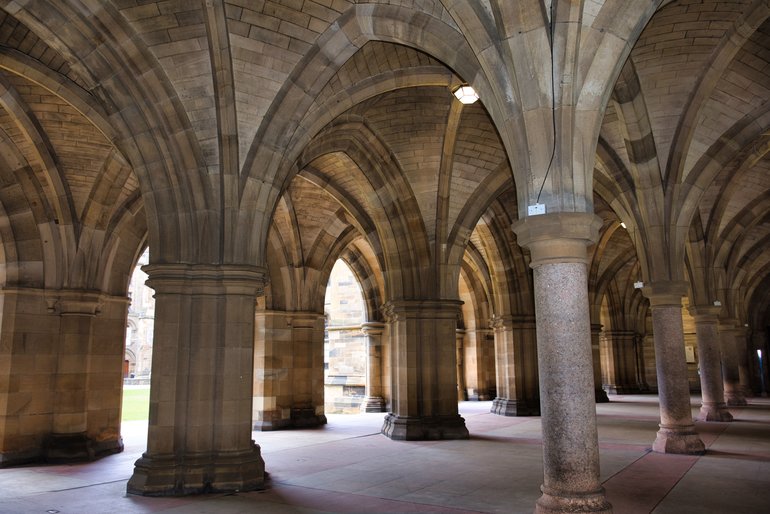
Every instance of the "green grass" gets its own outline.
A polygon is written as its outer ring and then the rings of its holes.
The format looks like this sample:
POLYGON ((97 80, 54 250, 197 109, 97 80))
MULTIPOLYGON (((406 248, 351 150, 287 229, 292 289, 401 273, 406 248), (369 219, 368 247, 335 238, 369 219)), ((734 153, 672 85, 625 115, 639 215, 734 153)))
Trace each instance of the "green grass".
POLYGON ((148 419, 150 391, 149 386, 141 388, 124 388, 123 394, 122 413, 122 421, 135 421, 148 419))

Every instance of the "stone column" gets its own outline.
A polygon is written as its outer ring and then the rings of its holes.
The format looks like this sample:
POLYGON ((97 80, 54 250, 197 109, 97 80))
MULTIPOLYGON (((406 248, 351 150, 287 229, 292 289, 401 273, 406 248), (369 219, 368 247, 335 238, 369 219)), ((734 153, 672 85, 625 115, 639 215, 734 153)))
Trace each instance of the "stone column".
POLYGON ((596 403, 605 403, 610 401, 603 386, 601 363, 600 340, 602 325, 591 323, 591 344, 593 364, 594 382, 594 393, 596 403))
POLYGON ((255 316, 254 366, 253 383, 253 431, 270 431, 291 427, 292 382, 293 362, 292 329, 286 311, 258 310, 255 316))
POLYGON ((544 482, 541 488, 543 494, 537 501, 535 513, 612 512, 600 483, 598 440, 595 409, 593 363, 587 285, 587 246, 597 241, 601 220, 596 215, 585 213, 556 213, 528 217, 512 225, 520 245, 529 248, 533 270, 540 388, 540 399, 543 433, 544 482))
POLYGON ((724 394, 727 405, 732 406, 742 406, 747 405, 746 399, 743 391, 740 386, 737 341, 737 333, 736 320, 727 319, 719 321, 719 332, 722 357, 722 373, 724 388, 724 394))
POLYGON ((292 341, 293 351, 291 425, 295 427, 316 427, 327 423, 324 408, 324 314, 309 312, 291 312, 289 319, 292 330, 292 341))
POLYGON ((531 316, 516 316, 506 315, 494 317, 491 321, 494 333, 497 379, 497 396, 494 400, 491 409, 492 413, 505 416, 540 416, 540 404, 537 367, 537 343, 535 317, 531 316))
POLYGON ((696 432, 692 419, 683 330, 681 300, 687 291, 687 282, 666 281, 653 283, 643 288, 643 293, 650 301, 652 315, 658 389, 661 419, 660 428, 652 447, 654 451, 662 453, 693 454, 701 454, 705 452, 705 446, 696 432))
POLYGON ((619 330, 605 331, 608 367, 607 371, 608 379, 606 387, 609 394, 631 394, 639 392, 637 377, 636 349, 634 339, 636 334, 632 331, 619 330))
POLYGON ((385 404, 382 391, 382 336, 384 329, 384 323, 378 322, 369 322, 361 324, 361 330, 366 337, 367 359, 365 381, 366 396, 361 406, 361 411, 366 412, 385 412, 385 404))
POLYGON ((54 389, 58 358, 59 318, 50 314, 47 307, 44 290, 31 288, 0 288, 0 467, 35 461, 43 458, 45 444, 52 431, 53 412, 56 401, 54 389))
POLYGON ((269 431, 295 427, 311 427, 325 424, 323 377, 323 347, 324 319, 322 314, 308 312, 261 310, 255 315, 253 401, 253 430, 269 431))
POLYGON ((456 373, 456 331, 461 302, 449 300, 402 300, 387 302, 383 307, 389 326, 392 378, 392 411, 386 416, 381 432, 391 439, 406 440, 439 439, 465 439, 469 436, 464 420, 458 413, 456 373))
POLYGON ((715 306, 697 306, 689 308, 689 312, 693 316, 695 323, 702 398, 702 404, 698 419, 702 421, 732 421, 733 418, 724 401, 724 393, 721 370, 721 360, 719 344, 718 317, 721 307, 715 306))
MULTIPOLYGON (((466 330, 462 329, 456 329, 456 356, 457 364, 456 368, 457 372, 457 379, 458 401, 464 401, 469 399, 466 387, 465 373, 466 373, 463 356, 464 354, 464 339, 466 335, 466 330)), ((479 400, 477 396, 475 400, 479 400)))
POLYGON ((751 373, 749 368, 748 355, 748 331, 746 327, 738 323, 735 334, 736 338, 736 351, 738 367, 739 381, 739 386, 744 395, 744 398, 753 397, 753 392, 751 386, 751 373))
POLYGON ((264 481, 264 465, 259 448, 251 438, 252 418, 251 414, 255 308, 256 298, 262 291, 265 273, 263 269, 249 266, 220 265, 151 264, 143 268, 149 276, 147 284, 155 290, 156 309, 147 450, 137 462, 127 486, 128 493, 148 495, 177 495, 221 491, 249 491, 261 487, 264 481))

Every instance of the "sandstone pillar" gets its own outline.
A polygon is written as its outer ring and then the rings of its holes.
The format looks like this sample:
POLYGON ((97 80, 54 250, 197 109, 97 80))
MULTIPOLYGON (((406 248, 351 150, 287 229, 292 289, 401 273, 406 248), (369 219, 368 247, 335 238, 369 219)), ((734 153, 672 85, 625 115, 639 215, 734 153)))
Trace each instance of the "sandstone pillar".
POLYGON ((719 332, 722 357, 722 371, 725 399, 728 406, 743 406, 747 404, 745 395, 740 385, 740 380, 738 359, 737 336, 738 332, 735 320, 722 320, 719 324, 719 332))
MULTIPOLYGON (((456 367, 457 373, 457 379, 458 401, 463 401, 468 400, 468 393, 466 386, 465 376, 466 372, 464 362, 464 341, 466 333, 466 330, 462 329, 456 329, 456 357, 457 363, 456 367)), ((475 400, 479 400, 477 396, 475 400)))
POLYGON ((693 317, 695 322, 701 388, 702 394, 702 404, 698 419, 702 421, 732 421, 733 418, 724 401, 724 393, 721 369, 721 360, 719 344, 718 321, 718 315, 721 308, 714 306, 699 306, 688 309, 693 317))
POLYGON ((147 451, 137 461, 127 487, 129 493, 148 495, 175 495, 219 491, 249 491, 261 487, 264 480, 264 465, 259 448, 251 438, 251 417, 255 303, 264 283, 264 270, 250 266, 220 265, 150 264, 144 268, 149 276, 148 285, 155 290, 156 308, 147 451))
POLYGON ((600 324, 591 324, 591 344, 593 364, 594 382, 594 393, 596 403, 605 403, 610 401, 603 386, 600 345, 600 340, 602 325, 600 324))
POLYGON ((458 332, 458 345, 463 344, 462 360, 461 361, 464 373, 461 380, 462 384, 461 388, 465 393, 464 398, 471 401, 487 401, 493 399, 496 387, 494 374, 495 370, 494 339, 490 329, 474 328, 472 326, 458 332), (459 335, 462 335, 462 341, 459 340, 459 335))
POLYGON ((540 404, 537 367, 537 340, 535 318, 531 316, 516 316, 506 315, 493 318, 491 324, 494 330, 497 379, 497 396, 494 400, 491 409, 492 413, 505 416, 540 416, 540 404))
POLYGON ((634 331, 617 330, 605 331, 607 359, 607 391, 611 394, 632 394, 640 391, 637 382, 635 335, 634 331))
POLYGON ((255 315, 253 399, 253 430, 268 431, 288 428, 317 426, 325 424, 323 378, 323 352, 324 320, 323 315, 311 312, 260 310, 255 315))
POLYGON ((52 430, 53 411, 55 403, 54 382, 56 375, 58 356, 57 346, 59 329, 59 318, 50 314, 45 299, 45 291, 41 289, 25 288, 5 288, 0 291, 0 466, 14 465, 41 459, 44 454, 44 446, 52 430))
POLYGON ((324 318, 323 314, 309 312, 292 312, 290 317, 293 352, 291 423, 292 427, 313 427, 326 424, 327 420, 324 411, 324 318))
POLYGON ((54 389, 56 397, 54 405, 52 432, 47 444, 45 458, 50 461, 91 460, 98 456, 122 451, 123 443, 120 434, 120 413, 122 398, 122 371, 128 298, 111 297, 94 292, 71 290, 62 290, 46 296, 50 313, 60 316, 57 368, 54 389))
POLYGON ((660 428, 653 446, 653 451, 664 453, 691 454, 703 454, 706 448, 695 430, 692 417, 688 382, 682 318, 681 298, 688 292, 686 282, 667 281, 654 283, 643 288, 643 292, 650 301, 652 315, 658 389, 661 419, 660 428))
POLYGON ((382 336, 384 328, 384 323, 376 322, 362 323, 361 330, 366 337, 367 359, 365 381, 366 396, 361 406, 362 412, 385 412, 385 402, 383 396, 382 373, 382 336))
POLYGON ((593 366, 587 286, 587 246, 597 240, 601 221, 596 215, 585 213, 557 213, 527 217, 513 225, 520 245, 529 248, 534 276, 534 288, 537 329, 537 344, 540 384, 540 400, 543 430, 544 480, 536 507, 537 513, 596 512, 611 512, 611 507, 605 498, 599 475, 599 457, 595 410, 593 366))
POLYGON ((123 445, 120 433, 120 414, 122 395, 122 368, 128 298, 110 296, 91 291, 69 290, 5 289, 2 294, 0 361, 0 413, 0 464, 7 465, 42 459, 53 462, 84 460, 122 451, 123 445))
POLYGON ((408 440, 435 439, 464 439, 469 437, 464 419, 458 414, 456 372, 456 331, 461 302, 449 300, 399 300, 386 303, 383 309, 389 326, 392 378, 392 410, 386 417, 381 432, 391 439, 408 440))

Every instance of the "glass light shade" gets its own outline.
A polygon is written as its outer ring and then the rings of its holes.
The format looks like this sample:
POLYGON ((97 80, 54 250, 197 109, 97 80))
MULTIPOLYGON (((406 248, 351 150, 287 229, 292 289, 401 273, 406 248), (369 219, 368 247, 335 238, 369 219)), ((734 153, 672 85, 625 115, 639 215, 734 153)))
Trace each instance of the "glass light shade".
POLYGON ((479 97, 475 90, 470 86, 461 86, 456 89, 453 94, 461 103, 466 104, 471 104, 477 101, 479 97))

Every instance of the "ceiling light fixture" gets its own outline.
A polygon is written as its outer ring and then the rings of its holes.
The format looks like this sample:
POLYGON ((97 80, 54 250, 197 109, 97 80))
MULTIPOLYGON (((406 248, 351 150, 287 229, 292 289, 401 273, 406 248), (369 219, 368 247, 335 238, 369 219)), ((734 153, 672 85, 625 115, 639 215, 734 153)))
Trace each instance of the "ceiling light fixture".
POLYGON ((454 90, 453 93, 454 95, 461 103, 466 105, 475 103, 479 98, 477 93, 472 86, 461 86, 454 90))

